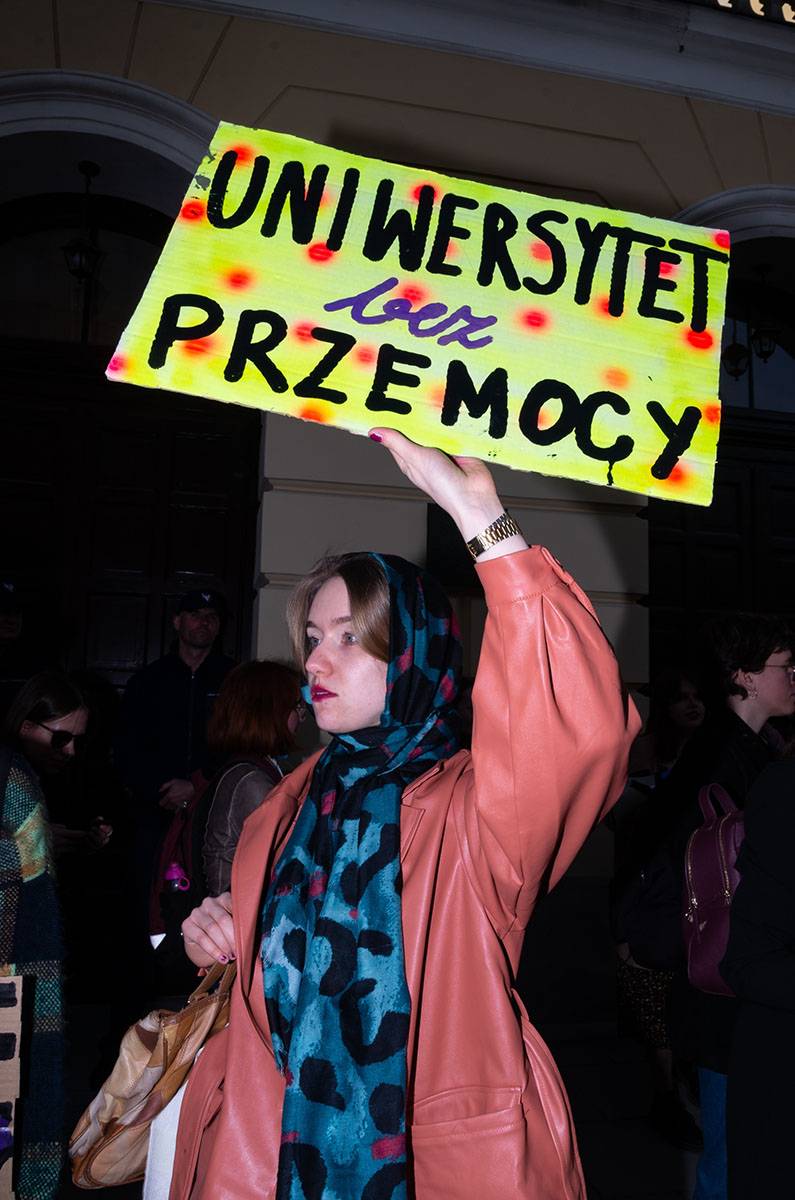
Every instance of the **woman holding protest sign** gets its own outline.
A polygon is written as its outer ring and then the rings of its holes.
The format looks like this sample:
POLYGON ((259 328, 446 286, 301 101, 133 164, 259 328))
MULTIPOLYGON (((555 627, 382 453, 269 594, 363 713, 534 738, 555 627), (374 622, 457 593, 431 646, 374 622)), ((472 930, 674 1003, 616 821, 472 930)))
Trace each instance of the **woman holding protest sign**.
POLYGON ((239 963, 228 1028, 208 1043, 188 1082, 180 1122, 170 1200, 246 1200, 265 1197, 481 1200, 584 1200, 585 1193, 566 1094, 548 1051, 527 1019, 513 986, 527 921, 539 896, 561 877, 586 835, 623 787, 627 753, 638 723, 622 692, 616 662, 585 596, 545 549, 530 547, 503 508, 485 465, 416 445, 391 429, 370 434, 385 445, 407 477, 450 513, 475 558, 489 609, 474 697, 473 752, 458 750, 456 699, 462 653, 449 603, 430 578, 402 559, 363 552, 324 561, 298 586, 289 617, 318 726, 333 735, 329 747, 285 778, 245 826, 233 867, 232 892, 206 901, 182 925, 187 953, 199 968, 235 957, 239 963))

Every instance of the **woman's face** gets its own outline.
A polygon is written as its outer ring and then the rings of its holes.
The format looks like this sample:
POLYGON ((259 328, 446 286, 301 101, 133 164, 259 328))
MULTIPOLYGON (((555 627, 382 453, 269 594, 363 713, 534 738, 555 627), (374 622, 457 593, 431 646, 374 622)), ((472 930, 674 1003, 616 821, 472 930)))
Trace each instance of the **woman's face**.
POLYGON ((330 733, 343 733, 378 725, 385 705, 387 665, 366 652, 359 643, 352 628, 348 590, 341 577, 333 577, 322 586, 314 597, 307 619, 307 641, 310 651, 305 666, 310 688, 315 719, 319 728, 330 733))
POLYGON ((63 717, 50 719, 41 724, 28 720, 23 721, 20 729, 19 740, 24 754, 36 770, 44 774, 52 774, 61 771, 73 760, 77 744, 73 738, 80 738, 85 734, 88 718, 88 710, 82 707, 63 717))
POLYGON ((705 716, 705 708, 696 688, 689 680, 682 678, 679 693, 669 706, 668 713, 671 721, 676 728, 688 732, 692 732, 702 724, 705 716))

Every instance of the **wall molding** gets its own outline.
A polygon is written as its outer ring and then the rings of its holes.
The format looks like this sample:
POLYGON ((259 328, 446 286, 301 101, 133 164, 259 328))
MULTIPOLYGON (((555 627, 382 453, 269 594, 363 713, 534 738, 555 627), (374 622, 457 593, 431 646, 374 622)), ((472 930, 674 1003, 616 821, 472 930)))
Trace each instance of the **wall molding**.
POLYGON ((545 71, 556 71, 683 95, 699 97, 795 116, 795 39, 793 28, 773 22, 738 18, 736 14, 671 0, 532 0, 531 4, 517 5, 514 0, 379 0, 378 5, 369 0, 154 0, 159 3, 305 26, 342 34, 500 60, 545 71))
MULTIPOLYGON (((270 477, 264 479, 262 485, 262 496, 272 492, 280 493, 354 498, 362 500, 371 499, 405 501, 428 503, 427 495, 410 486, 366 484, 345 482, 270 477)), ((645 513, 646 502, 644 497, 613 502, 556 498, 512 496, 506 495, 504 499, 511 510, 521 510, 623 517, 636 517, 641 513, 645 513)))
POLYGON ((87 133, 127 141, 158 155, 192 175, 207 148, 216 124, 213 119, 193 106, 150 87, 113 76, 55 70, 0 73, 0 136, 45 131, 87 133))
POLYGON ((795 188, 780 186, 753 186, 735 189, 708 197, 680 212, 676 219, 695 225, 728 229, 734 241, 740 242, 762 237, 795 237, 795 188))

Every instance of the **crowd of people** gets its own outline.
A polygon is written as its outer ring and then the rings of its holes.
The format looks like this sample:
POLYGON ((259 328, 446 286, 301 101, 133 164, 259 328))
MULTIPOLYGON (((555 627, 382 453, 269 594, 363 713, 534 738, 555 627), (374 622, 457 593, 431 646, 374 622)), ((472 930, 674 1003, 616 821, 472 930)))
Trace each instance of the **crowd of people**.
MULTIPOLYGON (((226 602, 217 591, 191 591, 177 601, 172 650, 131 678, 121 699, 97 678, 42 670, 23 681, 6 668, 0 784, 1 802, 0 972, 22 975, 30 996, 23 1093, 16 1120, 19 1200, 55 1198, 63 1165, 63 1007, 102 980, 121 1029, 165 996, 177 1007, 212 964, 238 962, 228 1029, 205 1047, 182 1090, 152 1127, 145 1200, 214 1200, 233 1163, 245 1164, 235 1196, 488 1199, 584 1200, 585 1188, 566 1096, 548 1052, 530 1023, 514 985, 524 934, 537 901, 567 869, 595 822, 607 814, 616 839, 611 912, 620 1028, 646 1046, 656 1087, 652 1118, 665 1137, 700 1154, 694 1200, 746 1200, 793 1194, 786 1161, 790 1024, 795 1007, 795 925, 788 856, 795 760, 791 755, 795 689, 791 633, 778 619, 740 615, 714 619, 703 633, 703 661, 665 672, 652 685, 644 731, 587 598, 548 552, 527 542, 503 508, 485 465, 414 445, 392 430, 373 431, 408 477, 450 514, 474 557, 489 613, 474 689, 461 678, 462 651, 449 602, 428 574, 395 556, 363 551, 321 561, 296 589, 287 615, 295 663, 234 662, 220 651, 226 602), (747 818, 722 972, 729 995, 708 994, 690 981, 682 927, 685 854, 691 835, 704 821, 698 798, 709 784, 720 784, 747 818), (311 710, 321 747, 303 760, 295 736, 311 710)), ((0 641, 18 629, 11 586, 0 590, 0 641)))

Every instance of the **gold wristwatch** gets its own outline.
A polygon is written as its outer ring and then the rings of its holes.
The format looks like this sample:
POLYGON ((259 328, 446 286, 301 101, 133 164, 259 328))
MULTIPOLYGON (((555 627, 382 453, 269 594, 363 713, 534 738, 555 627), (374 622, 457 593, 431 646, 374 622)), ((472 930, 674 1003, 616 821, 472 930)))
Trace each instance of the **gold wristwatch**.
POLYGON ((521 535, 521 530, 507 511, 503 511, 501 515, 479 534, 466 542, 467 547, 474 561, 488 549, 505 539, 516 534, 521 535))

